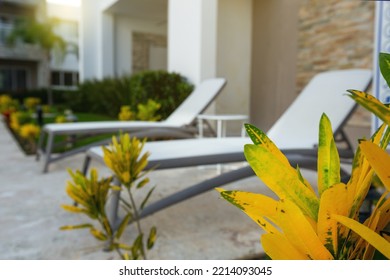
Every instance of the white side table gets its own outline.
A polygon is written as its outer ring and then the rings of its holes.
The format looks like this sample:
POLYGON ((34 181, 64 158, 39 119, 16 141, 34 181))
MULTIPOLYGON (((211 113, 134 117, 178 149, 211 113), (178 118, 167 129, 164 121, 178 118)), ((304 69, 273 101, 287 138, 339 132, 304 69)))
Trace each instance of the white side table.
MULTIPOLYGON (((244 137, 245 135, 244 123, 249 120, 247 115, 228 114, 218 115, 202 114, 197 117, 198 121, 199 137, 203 138, 204 135, 203 130, 203 121, 205 120, 216 121, 217 125, 217 137, 219 138, 226 137, 226 130, 227 122, 230 121, 241 121, 242 125, 241 136, 244 137)), ((217 164, 217 174, 221 174, 222 170, 222 166, 221 164, 217 164)))
POLYGON ((243 126, 243 125, 247 120, 248 122, 248 116, 246 115, 229 114, 215 115, 206 114, 202 114, 197 117, 199 124, 199 136, 201 139, 204 135, 203 130, 203 120, 207 120, 216 121, 217 125, 217 138, 226 137, 226 130, 227 122, 230 121, 241 121, 242 123, 242 127, 241 136, 244 137, 245 135, 245 130, 243 126))

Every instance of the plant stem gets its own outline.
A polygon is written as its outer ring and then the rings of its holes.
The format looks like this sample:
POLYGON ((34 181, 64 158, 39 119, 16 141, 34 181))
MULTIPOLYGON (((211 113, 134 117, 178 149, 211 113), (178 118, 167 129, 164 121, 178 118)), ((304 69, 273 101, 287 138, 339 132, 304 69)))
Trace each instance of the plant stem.
MULTIPOLYGON (((139 219, 139 215, 134 199, 132 194, 129 186, 129 188, 127 188, 131 203, 134 210, 134 215, 137 228, 140 235, 144 234, 143 233, 141 227, 141 225, 139 219)), ((148 260, 147 259, 145 251, 143 242, 142 241, 141 248, 141 252, 144 259, 144 260, 148 260)))
POLYGON ((115 246, 115 249, 116 251, 119 255, 122 260, 125 260, 125 257, 121 252, 119 248, 115 246))

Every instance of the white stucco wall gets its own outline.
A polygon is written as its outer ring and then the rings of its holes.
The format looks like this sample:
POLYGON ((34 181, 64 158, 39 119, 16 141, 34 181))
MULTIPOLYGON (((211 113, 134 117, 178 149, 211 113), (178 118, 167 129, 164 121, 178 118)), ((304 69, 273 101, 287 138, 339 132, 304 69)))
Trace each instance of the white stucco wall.
MULTIPOLYGON (((227 84, 216 104, 216 112, 219 114, 249 114, 250 85, 251 69, 252 22, 252 0, 220 0, 218 3, 218 16, 217 69, 217 75, 223 77, 227 78, 227 84)), ((232 129, 236 132, 240 132, 241 122, 237 122, 231 125, 232 129)))
POLYGON ((155 34, 163 35, 167 36, 167 27, 165 23, 159 24, 158 25, 151 21, 143 20, 132 18, 125 16, 117 15, 115 19, 116 28, 115 32, 116 34, 115 38, 116 42, 115 51, 116 51, 115 58, 115 64, 116 74, 120 76, 126 74, 132 73, 132 32, 139 32, 155 34))
POLYGON ((168 11, 168 70, 174 72, 180 73, 188 78, 192 83, 197 84, 204 79, 216 76, 216 35, 217 13, 217 0, 169 0, 168 11))
POLYGON ((89 79, 97 78, 98 74, 97 72, 99 63, 98 62, 99 44, 98 46, 99 38, 99 25, 95 23, 97 23, 97 19, 100 15, 101 11, 98 4, 94 1, 83 0, 81 7, 81 15, 82 19, 80 25, 79 31, 80 37, 80 43, 79 47, 80 53, 80 82, 89 79))
POLYGON ((115 63, 114 59, 115 57, 114 53, 115 49, 115 42, 116 38, 115 29, 115 16, 111 13, 101 12, 98 18, 97 24, 100 24, 100 31, 98 34, 98 64, 98 77, 101 78, 107 77, 111 77, 115 75, 115 63))
POLYGON ((300 0, 265 1, 253 0, 253 33, 251 83, 251 99, 250 104, 251 122, 264 131, 269 129, 296 97, 296 73, 298 45, 298 19, 300 0))

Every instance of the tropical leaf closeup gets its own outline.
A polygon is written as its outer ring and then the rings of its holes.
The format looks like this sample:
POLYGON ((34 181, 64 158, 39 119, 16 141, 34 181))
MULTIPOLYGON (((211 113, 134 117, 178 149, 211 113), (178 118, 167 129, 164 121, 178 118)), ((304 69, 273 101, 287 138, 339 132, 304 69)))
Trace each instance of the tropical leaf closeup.
MULTIPOLYGON (((277 199, 258 193, 253 193, 217 188, 223 198, 245 213, 262 228, 261 244, 266 254, 272 259, 333 259, 337 260, 385 258, 390 259, 390 155, 386 150, 390 141, 390 106, 384 104, 369 93, 350 89, 349 96, 384 122, 369 139, 359 140, 351 166, 350 179, 343 183, 340 176, 341 168, 338 150, 329 118, 323 113, 319 122, 317 166, 317 189, 313 188, 298 169, 291 166, 288 159, 267 136, 264 132, 252 125, 246 123, 245 128, 254 145, 245 145, 244 150, 245 157, 255 173, 264 184, 277 195, 277 199), (371 207, 368 218, 361 217, 360 211, 367 199, 370 189, 375 187, 380 197, 374 201, 370 198, 371 207)), ((382 53, 378 56, 381 73, 390 87, 390 54, 382 53)))
MULTIPOLYGON (((390 257, 388 249, 390 243, 381 234, 390 221, 390 201, 385 193, 367 221, 361 224, 359 220, 359 210, 368 193, 374 173, 388 189, 390 185, 390 156, 382 149, 389 144, 389 131, 385 125, 381 126, 371 139, 360 142, 353 161, 350 180, 346 183, 341 182, 340 171, 340 160, 329 119, 325 114, 320 118, 319 131, 318 162, 318 191, 314 190, 302 175, 299 169, 293 168, 289 163, 288 159, 262 131, 252 125, 246 125, 246 129, 254 144, 244 146, 244 153, 248 162, 258 177, 278 196, 278 200, 266 196, 261 194, 217 189, 223 198, 237 207, 244 212, 261 227, 264 233, 261 238, 261 242, 267 255, 273 259, 363 259, 372 258, 376 250, 386 257, 390 257)), ((378 108, 386 108, 370 96, 358 93, 359 98, 368 100, 378 108)))
POLYGON ((382 147, 387 147, 389 131, 384 126, 380 127, 370 140, 361 141, 353 162, 353 168, 350 180, 346 183, 341 182, 340 171, 340 161, 329 118, 324 114, 321 118, 319 126, 318 167, 318 190, 314 191, 298 169, 293 168, 285 156, 262 131, 252 125, 245 125, 254 144, 245 145, 244 152, 247 160, 257 176, 277 195, 278 200, 262 194, 239 191, 233 191, 217 188, 222 197, 248 215, 265 232, 260 239, 266 254, 273 259, 361 259, 372 258, 376 249, 385 257, 390 258, 388 249, 390 242, 380 235, 390 220, 389 210, 390 200, 384 196, 370 218, 364 223, 359 223, 359 210, 368 192, 374 172, 384 184, 390 184, 390 158, 382 147))

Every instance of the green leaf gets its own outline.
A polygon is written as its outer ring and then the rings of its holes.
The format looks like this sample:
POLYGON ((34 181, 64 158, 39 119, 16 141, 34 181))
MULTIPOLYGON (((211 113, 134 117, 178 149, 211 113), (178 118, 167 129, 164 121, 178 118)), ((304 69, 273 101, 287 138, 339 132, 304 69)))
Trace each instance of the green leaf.
POLYGON ((383 77, 386 81, 389 86, 390 86, 390 54, 386 53, 380 53, 379 56, 379 65, 381 73, 383 77))
POLYGON ((118 239, 121 238, 121 237, 129 222, 132 217, 132 214, 130 213, 128 213, 123 219, 117 231, 116 236, 118 239))
POLYGON ((157 230, 155 226, 153 226, 150 231, 149 236, 147 242, 147 249, 149 250, 154 246, 157 235, 157 230))
POLYGON ((256 127, 250 124, 245 124, 245 128, 247 132, 247 133, 255 145, 261 145, 266 148, 276 156, 281 161, 287 165, 289 165, 288 159, 285 156, 266 134, 262 131, 256 127))
POLYGON ((313 191, 313 189, 309 182, 304 178, 298 165, 296 168, 296 169, 299 180, 305 185, 307 186, 307 188, 313 191))
POLYGON ((142 202, 140 206, 141 211, 142 210, 146 204, 151 195, 155 188, 154 186, 147 194, 143 201, 142 202))
POLYGON ((333 185, 341 181, 340 176, 340 161, 338 152, 333 136, 333 132, 329 118, 323 113, 320 120, 319 135, 318 158, 318 184, 319 192, 320 196, 327 189, 333 185))
POLYGON ((102 220, 102 224, 105 230, 107 235, 110 236, 112 236, 113 233, 112 230, 110 223, 106 215, 104 214, 106 213, 101 214, 103 215, 102 220))
POLYGON ((133 243, 132 250, 131 248, 132 255, 134 260, 138 259, 143 250, 143 234, 139 234, 138 236, 133 243))
POLYGON ((245 128, 248 135, 251 139, 254 144, 257 145, 261 144, 267 141, 268 138, 265 133, 256 127, 250 124, 244 124, 245 128))

